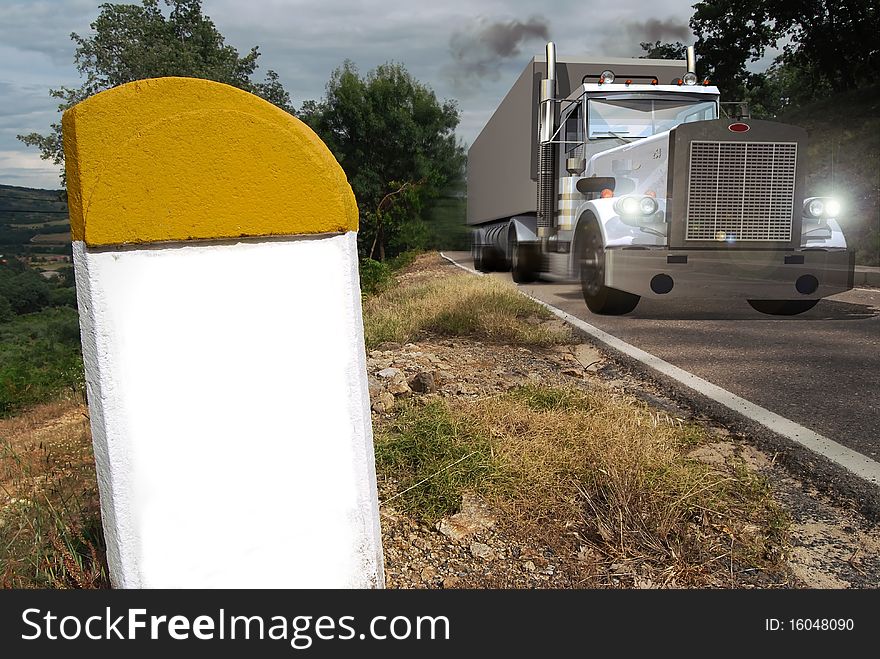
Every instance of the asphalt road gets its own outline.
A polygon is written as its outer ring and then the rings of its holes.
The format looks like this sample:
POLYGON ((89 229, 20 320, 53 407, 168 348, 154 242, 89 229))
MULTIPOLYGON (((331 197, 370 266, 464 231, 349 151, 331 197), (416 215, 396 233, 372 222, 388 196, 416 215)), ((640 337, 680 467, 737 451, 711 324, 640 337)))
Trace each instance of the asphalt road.
MULTIPOLYGON (((876 461, 880 461, 880 289, 858 288, 824 300, 804 315, 783 318, 766 316, 752 310, 746 301, 712 300, 642 300, 634 312, 622 317, 595 316, 585 307, 578 284, 540 282, 520 287, 533 296, 658 357, 758 405, 814 431, 876 461)), ((465 266, 473 268, 469 252, 445 252, 448 257, 465 266)), ((492 274, 510 281, 509 272, 492 274)))

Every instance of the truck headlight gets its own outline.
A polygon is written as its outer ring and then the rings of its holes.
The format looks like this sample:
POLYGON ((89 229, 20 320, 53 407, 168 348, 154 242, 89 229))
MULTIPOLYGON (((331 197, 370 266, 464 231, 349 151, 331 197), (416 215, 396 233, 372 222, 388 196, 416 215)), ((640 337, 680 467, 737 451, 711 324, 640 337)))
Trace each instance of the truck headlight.
POLYGON ((655 199, 649 196, 644 196, 639 202, 639 209, 643 215, 652 215, 657 212, 658 207, 657 203, 655 199))
POLYGON ((816 219, 827 218, 837 218, 841 210, 841 203, 836 199, 828 197, 815 197, 806 199, 804 202, 803 212, 805 217, 816 219))
POLYGON ((616 201, 614 207, 616 212, 623 217, 636 218, 643 216, 650 216, 655 214, 659 207, 656 199, 650 196, 625 196, 616 201))
POLYGON ((619 202, 619 211, 621 214, 630 216, 639 214, 640 208, 639 201, 634 197, 624 197, 619 202))

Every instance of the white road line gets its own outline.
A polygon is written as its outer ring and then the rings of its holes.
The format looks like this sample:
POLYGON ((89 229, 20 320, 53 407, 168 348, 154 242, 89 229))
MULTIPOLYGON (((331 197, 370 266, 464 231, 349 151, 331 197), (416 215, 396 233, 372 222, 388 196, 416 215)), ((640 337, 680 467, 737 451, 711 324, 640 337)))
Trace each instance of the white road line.
MULTIPOLYGON (((634 359, 739 414, 766 427, 775 433, 787 438, 824 457, 873 484, 880 485, 880 463, 869 458, 784 417, 774 413, 628 343, 578 318, 528 294, 520 289, 521 293, 549 310, 558 317, 612 348, 634 359)), ((481 274, 458 263, 441 253, 443 258, 466 271, 476 274, 481 274)))

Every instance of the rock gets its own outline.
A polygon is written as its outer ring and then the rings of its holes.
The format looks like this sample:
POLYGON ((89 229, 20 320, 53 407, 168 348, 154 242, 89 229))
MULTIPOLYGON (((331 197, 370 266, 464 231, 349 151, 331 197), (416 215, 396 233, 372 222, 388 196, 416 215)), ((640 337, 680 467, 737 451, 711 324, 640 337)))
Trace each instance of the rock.
POLYGON ((382 383, 372 376, 368 376, 368 385, 369 395, 371 400, 378 396, 383 390, 383 386, 382 383))
POLYGON ((400 369, 388 367, 381 370, 376 374, 382 378, 389 379, 394 378, 399 375, 402 375, 402 371, 400 369))
POLYGON ((396 396, 405 396, 413 393, 409 386, 403 378, 395 378, 387 387, 388 392, 396 396))
POLYGON ((531 561, 526 561, 523 566, 526 571, 531 572, 535 572, 536 568, 535 564, 531 561))
POLYGON ((412 391, 420 393, 435 393, 437 390, 437 385, 433 373, 426 371, 420 371, 410 380, 409 385, 412 391))
POLYGON ((466 493, 463 497, 461 511, 447 519, 441 520, 438 525, 439 532, 454 541, 459 542, 480 531, 492 528, 496 524, 495 519, 491 516, 489 507, 478 496, 466 493))
POLYGON ((602 361, 602 356, 596 348, 589 344, 584 343, 573 347, 573 353, 575 358, 584 368, 591 369, 593 372, 598 369, 602 361))
POLYGON ((443 578, 443 589, 451 589, 458 588, 460 583, 460 579, 455 575, 451 575, 443 578))
POLYGON ((402 349, 402 344, 395 342, 381 342, 377 347, 377 351, 396 351, 402 349))
POLYGON ((479 542, 471 542, 470 549, 471 553, 474 557, 486 560, 493 560, 495 557, 494 551, 486 544, 479 542))
POLYGON ((376 412, 381 413, 390 411, 394 409, 395 403, 394 396, 388 392, 381 392, 376 398, 372 405, 372 409, 376 412))
POLYGON ((437 575, 437 569, 430 565, 426 565, 421 571, 420 575, 422 580, 428 582, 433 581, 437 575))
POLYGON ((579 369, 572 368, 562 369, 561 373, 568 376, 575 377, 579 378, 583 376, 583 370, 579 369))

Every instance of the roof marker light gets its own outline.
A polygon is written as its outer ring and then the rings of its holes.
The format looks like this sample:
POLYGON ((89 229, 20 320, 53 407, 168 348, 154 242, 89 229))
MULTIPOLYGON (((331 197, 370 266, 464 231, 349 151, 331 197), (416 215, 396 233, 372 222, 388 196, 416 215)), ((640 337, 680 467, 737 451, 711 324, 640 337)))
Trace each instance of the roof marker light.
POLYGON ((751 127, 747 124, 739 122, 728 125, 728 130, 735 132, 747 132, 751 127))

